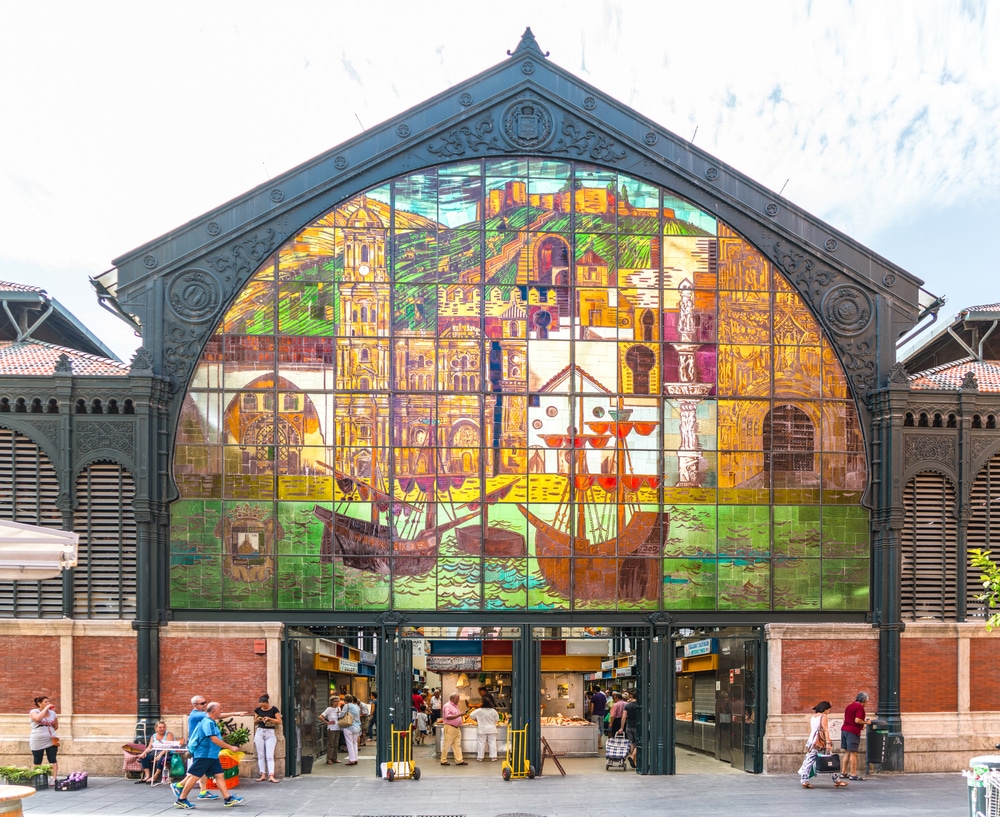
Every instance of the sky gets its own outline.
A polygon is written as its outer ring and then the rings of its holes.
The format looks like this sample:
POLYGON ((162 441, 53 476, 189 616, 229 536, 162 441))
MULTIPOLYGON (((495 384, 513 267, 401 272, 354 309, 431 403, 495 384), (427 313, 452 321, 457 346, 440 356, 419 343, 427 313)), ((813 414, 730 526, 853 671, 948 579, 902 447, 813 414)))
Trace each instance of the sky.
POLYGON ((550 60, 857 240, 922 280, 930 294, 947 297, 943 319, 970 305, 1000 302, 998 263, 981 249, 1000 234, 1000 3, 987 0, 700 0, 681 4, 672 0, 512 0, 485 6, 370 0, 364 3, 307 0, 172 0, 168 3, 98 0, 0 1, 0 279, 44 287, 126 362, 140 342, 128 327, 99 307, 87 280, 113 267, 112 260, 507 58, 528 25, 550 60))

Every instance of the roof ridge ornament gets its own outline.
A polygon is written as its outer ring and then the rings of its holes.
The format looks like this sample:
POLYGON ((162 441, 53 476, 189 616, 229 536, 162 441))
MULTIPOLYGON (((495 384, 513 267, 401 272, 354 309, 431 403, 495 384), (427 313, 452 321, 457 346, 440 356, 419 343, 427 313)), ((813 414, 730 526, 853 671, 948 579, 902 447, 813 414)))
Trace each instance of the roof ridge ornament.
POLYGON ((530 27, 526 27, 517 47, 512 51, 508 49, 507 54, 512 57, 520 57, 529 54, 534 54, 546 59, 551 52, 542 52, 535 39, 530 27))

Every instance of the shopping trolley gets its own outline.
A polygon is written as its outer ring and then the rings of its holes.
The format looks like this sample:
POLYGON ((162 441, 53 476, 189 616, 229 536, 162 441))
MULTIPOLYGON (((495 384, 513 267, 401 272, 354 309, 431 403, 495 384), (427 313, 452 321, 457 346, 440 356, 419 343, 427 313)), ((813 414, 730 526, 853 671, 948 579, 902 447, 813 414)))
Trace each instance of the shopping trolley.
POLYGON ((420 780, 420 770, 413 764, 411 728, 401 730, 391 729, 391 746, 390 761, 384 765, 384 778, 390 782, 396 779, 402 779, 411 778, 415 780, 420 780))
POLYGON ((527 733, 530 722, 529 720, 522 729, 514 729, 508 728, 507 747, 507 752, 501 768, 502 778, 506 781, 516 778, 525 778, 534 779, 536 775, 536 768, 529 763, 527 756, 527 733))
POLYGON ((630 742, 622 733, 608 738, 605 747, 606 770, 610 770, 613 766, 626 771, 626 760, 630 752, 630 742))

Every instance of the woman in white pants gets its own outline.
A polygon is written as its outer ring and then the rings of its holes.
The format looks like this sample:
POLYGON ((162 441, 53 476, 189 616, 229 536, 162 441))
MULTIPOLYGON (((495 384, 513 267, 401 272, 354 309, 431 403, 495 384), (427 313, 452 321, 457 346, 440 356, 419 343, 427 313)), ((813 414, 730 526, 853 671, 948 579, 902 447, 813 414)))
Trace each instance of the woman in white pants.
POLYGON ((358 759, 358 745, 361 728, 361 716, 360 709, 354 696, 346 695, 344 699, 346 703, 342 709, 341 718, 345 713, 350 713, 352 721, 351 725, 342 727, 348 754, 347 765, 357 765, 358 759))
POLYGON ((257 780, 261 782, 268 780, 273 783, 279 782, 275 775, 275 768, 274 757, 277 740, 276 730, 280 727, 282 722, 280 713, 277 707, 269 704, 269 697, 266 693, 259 697, 259 705, 254 711, 255 734, 254 741, 260 775, 257 780))
POLYGON ((488 746, 491 761, 497 761, 497 724, 499 716, 495 708, 494 699, 487 693, 483 696, 481 705, 468 716, 477 722, 477 758, 478 762, 483 762, 485 752, 488 746))

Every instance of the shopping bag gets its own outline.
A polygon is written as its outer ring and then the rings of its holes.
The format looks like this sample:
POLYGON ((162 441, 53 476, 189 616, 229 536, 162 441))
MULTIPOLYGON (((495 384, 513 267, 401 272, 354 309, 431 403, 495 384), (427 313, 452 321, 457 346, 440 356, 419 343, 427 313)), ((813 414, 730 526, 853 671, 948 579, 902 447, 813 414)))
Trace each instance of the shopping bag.
POLYGON ((818 754, 816 760, 816 766, 817 772, 822 773, 839 772, 841 769, 841 759, 839 755, 835 754, 828 755, 818 754))
POLYGON ((186 772, 185 766, 183 758, 179 753, 171 752, 170 754, 169 767, 169 775, 173 778, 181 778, 185 776, 186 772))

